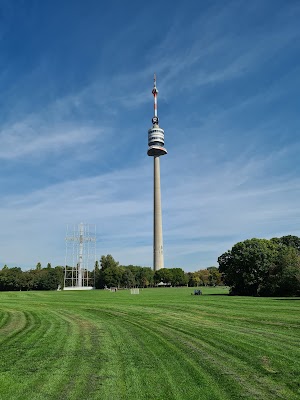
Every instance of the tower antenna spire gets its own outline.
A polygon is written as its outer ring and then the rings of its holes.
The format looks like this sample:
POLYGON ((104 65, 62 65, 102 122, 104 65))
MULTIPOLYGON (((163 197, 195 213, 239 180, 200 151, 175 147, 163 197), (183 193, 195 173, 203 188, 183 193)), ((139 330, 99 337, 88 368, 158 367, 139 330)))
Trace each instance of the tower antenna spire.
POLYGON ((153 122, 153 120, 152 119, 153 124, 157 123, 158 125, 159 119, 158 121, 157 108, 157 100, 158 90, 156 86, 156 75, 154 72, 154 84, 153 88, 152 93, 154 97, 154 120, 157 122, 153 122))

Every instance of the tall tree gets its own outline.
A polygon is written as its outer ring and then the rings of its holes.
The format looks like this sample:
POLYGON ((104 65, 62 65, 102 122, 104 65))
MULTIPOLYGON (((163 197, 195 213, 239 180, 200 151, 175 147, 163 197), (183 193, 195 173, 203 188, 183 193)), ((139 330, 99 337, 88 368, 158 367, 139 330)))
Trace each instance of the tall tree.
POLYGON ((13 291, 22 289, 24 284, 24 280, 22 278, 22 272, 21 268, 17 267, 11 267, 13 268, 2 269, 0 272, 0 290, 7 291, 13 291))
POLYGON ((278 253, 274 264, 270 267, 268 277, 261 285, 259 292, 260 295, 275 296, 291 296, 300 294, 300 257, 297 248, 293 246, 279 245, 278 249, 278 253))
POLYGON ((103 280, 103 285, 109 287, 120 287, 123 272, 122 268, 118 267, 109 267, 102 271, 103 275, 102 274, 103 280))
POLYGON ((254 238, 249 240, 235 244, 231 250, 221 255, 218 259, 219 267, 219 271, 224 274, 225 283, 231 286, 231 294, 250 295, 257 295, 260 287, 267 279, 269 273, 269 269, 274 265, 276 259, 278 246, 274 243, 265 239, 258 239, 254 238))
POLYGON ((197 272, 196 270, 195 275, 199 277, 200 282, 200 286, 209 286, 210 284, 210 278, 209 280, 210 272, 207 270, 209 269, 203 269, 198 271, 197 272))
POLYGON ((171 281, 172 286, 182 286, 186 285, 188 281, 184 271, 180 268, 170 268, 169 270, 171 273, 171 278, 170 283, 171 281))
POLYGON ((140 287, 144 287, 153 286, 154 280, 154 272, 152 268, 148 267, 140 267, 137 271, 136 276, 135 278, 138 286, 140 287))
POLYGON ((188 286, 191 287, 195 287, 199 286, 200 282, 200 278, 198 274, 195 273, 197 272, 189 272, 185 275, 187 275, 188 282, 188 286))
POLYGON ((213 266, 209 267, 207 269, 209 273, 208 279, 209 281, 209 285, 211 286, 215 286, 220 285, 222 279, 222 275, 219 271, 217 267, 213 266))
POLYGON ((131 270, 132 269, 126 268, 124 268, 124 271, 122 275, 122 285, 127 288, 131 288, 135 286, 136 284, 135 276, 131 270))
POLYGON ((273 238, 270 240, 274 243, 281 245, 283 245, 297 249, 297 250, 300 255, 300 238, 296 236, 290 235, 286 235, 288 236, 283 236, 279 238, 273 238))
POLYGON ((300 262, 298 246, 298 237, 286 236, 282 238, 274 238, 270 240, 262 239, 253 239, 238 243, 231 250, 221 255, 218 259, 220 272, 224 273, 224 279, 225 283, 231 286, 231 293, 243 295, 300 295, 300 262))
POLYGON ((162 269, 155 271, 154 276, 154 281, 156 284, 162 282, 168 284, 166 283, 171 283, 172 275, 172 274, 170 270, 171 269, 163 268, 162 269))
POLYGON ((113 256, 109 254, 106 256, 102 255, 100 261, 101 268, 103 271, 108 268, 114 267, 118 267, 119 266, 119 262, 118 262, 112 257, 113 256))

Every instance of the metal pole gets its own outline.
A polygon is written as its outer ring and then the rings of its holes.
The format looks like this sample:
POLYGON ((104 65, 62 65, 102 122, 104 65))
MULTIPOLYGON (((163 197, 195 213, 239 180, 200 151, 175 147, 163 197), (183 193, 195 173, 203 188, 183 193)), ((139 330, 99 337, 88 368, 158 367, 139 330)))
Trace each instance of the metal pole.
POLYGON ((79 235, 79 254, 78 273, 78 281, 77 285, 78 287, 82 287, 82 282, 83 258, 83 249, 84 227, 83 223, 80 224, 79 235))

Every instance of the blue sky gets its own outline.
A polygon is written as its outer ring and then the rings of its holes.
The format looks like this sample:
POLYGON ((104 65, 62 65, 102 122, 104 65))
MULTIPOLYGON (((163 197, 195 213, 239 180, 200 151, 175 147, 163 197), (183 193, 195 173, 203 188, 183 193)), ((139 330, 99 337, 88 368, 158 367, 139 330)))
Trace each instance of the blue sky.
POLYGON ((155 71, 159 90, 158 112, 168 154, 161 158, 161 174, 165 265, 191 271, 217 264, 217 257, 237 242, 252 237, 267 238, 291 234, 300 236, 299 94, 300 90, 300 1, 171 1, 151 2, 129 1, 24 1, 0 0, 0 159, 1 163, 0 176, 0 265, 19 266, 25 269, 35 267, 36 262, 64 265, 66 225, 82 222, 96 224, 98 234, 97 255, 111 254, 122 264, 152 266, 153 159, 147 156, 147 134, 153 114, 152 84, 155 71))

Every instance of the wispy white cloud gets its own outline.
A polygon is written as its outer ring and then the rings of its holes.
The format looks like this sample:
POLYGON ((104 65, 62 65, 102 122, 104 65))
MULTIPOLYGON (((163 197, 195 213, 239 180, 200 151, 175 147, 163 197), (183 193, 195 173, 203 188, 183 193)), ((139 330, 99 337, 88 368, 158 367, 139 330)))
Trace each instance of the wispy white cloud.
POLYGON ((31 125, 32 121, 23 121, 15 124, 4 129, 0 132, 0 138, 2 145, 0 152, 0 159, 13 160, 11 159, 27 156, 40 156, 45 152, 49 153, 66 151, 66 149, 91 142, 103 132, 94 128, 82 127, 73 127, 63 126, 55 127, 50 133, 48 126, 45 130, 41 121, 39 121, 40 124, 33 126, 31 125))

